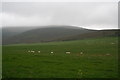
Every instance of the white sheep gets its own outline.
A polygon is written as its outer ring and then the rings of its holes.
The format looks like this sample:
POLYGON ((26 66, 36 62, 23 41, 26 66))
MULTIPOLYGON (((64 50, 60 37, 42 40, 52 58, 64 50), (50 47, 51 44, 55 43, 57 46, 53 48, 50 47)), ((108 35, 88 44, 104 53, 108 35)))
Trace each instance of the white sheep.
POLYGON ((55 52, 50 52, 53 54, 55 52))
POLYGON ((40 51, 37 52, 40 53, 40 51))
POLYGON ((32 52, 30 50, 27 52, 32 52))
POLYGON ((66 52, 66 54, 70 54, 70 52, 66 52))
POLYGON ((116 43, 112 43, 110 44, 114 44, 116 43))
POLYGON ((105 55, 109 56, 111 54, 108 53, 105 55))
POLYGON ((83 53, 84 52, 80 52, 81 56, 83 53))
POLYGON ((35 53, 35 51, 30 51, 33 53, 35 53))

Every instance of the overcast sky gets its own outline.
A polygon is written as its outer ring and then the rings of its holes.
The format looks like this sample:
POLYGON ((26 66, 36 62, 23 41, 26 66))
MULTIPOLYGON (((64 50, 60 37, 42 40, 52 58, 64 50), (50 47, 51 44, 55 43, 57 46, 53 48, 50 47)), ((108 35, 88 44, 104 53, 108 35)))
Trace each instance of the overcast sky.
POLYGON ((2 11, 0 11, 0 14, 2 14, 0 17, 1 18, 2 16, 2 25, 3 27, 7 26, 8 27, 13 26, 11 27, 27 26, 25 27, 34 26, 53 25, 71 25, 75 26, 88 28, 91 29, 117 29, 118 27, 118 3, 116 2, 79 2, 2 2, 2 11))

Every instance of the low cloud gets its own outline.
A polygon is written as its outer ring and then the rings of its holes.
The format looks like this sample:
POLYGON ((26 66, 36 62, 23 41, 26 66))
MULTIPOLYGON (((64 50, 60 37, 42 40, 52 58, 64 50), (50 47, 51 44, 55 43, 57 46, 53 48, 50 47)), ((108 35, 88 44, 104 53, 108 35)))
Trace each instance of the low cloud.
POLYGON ((2 19, 2 26, 13 26, 11 27, 20 26, 37 26, 49 24, 52 20, 52 17, 43 15, 44 16, 35 15, 31 15, 27 16, 15 14, 9 13, 10 14, 6 13, 2 13, 2 17, 1 15, 2 19))
POLYGON ((118 3, 103 2, 99 3, 91 2, 86 3, 78 2, 79 3, 74 2, 68 3, 70 2, 64 2, 58 3, 54 2, 48 3, 50 2, 41 2, 37 3, 31 2, 17 2, 19 3, 14 2, 6 3, 8 2, 4 3, 3 4, 3 12, 1 13, 2 15, 0 18, 2 17, 2 26, 10 26, 14 27, 25 26, 34 26, 51 25, 75 25, 81 27, 81 26, 86 28, 93 29, 114 29, 118 28, 118 3))

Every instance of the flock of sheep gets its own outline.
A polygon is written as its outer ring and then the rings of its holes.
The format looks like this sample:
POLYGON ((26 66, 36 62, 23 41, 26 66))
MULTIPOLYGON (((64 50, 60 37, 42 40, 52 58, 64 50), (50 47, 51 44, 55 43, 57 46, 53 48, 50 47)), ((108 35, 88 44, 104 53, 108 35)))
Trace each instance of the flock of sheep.
MULTIPOLYGON (((41 53, 41 51, 28 50, 28 53, 41 53)), ((65 54, 71 54, 71 52, 70 51, 66 51, 65 54)), ((83 52, 78 53, 81 55, 83 55, 83 52)), ((109 56, 111 54, 108 53, 105 55, 109 56)), ((49 53, 54 54, 54 52, 52 51, 49 53)), ((114 44, 116 43, 112 43, 110 44, 114 44)))
MULTIPOLYGON (((41 53, 41 51, 28 50, 28 53, 41 53)), ((66 51, 65 54, 71 54, 71 52, 70 51, 66 51)), ((55 54, 52 50, 50 53, 50 54, 54 55, 55 54)), ((78 55, 83 55, 83 52, 81 52, 77 55, 80 56, 78 55)), ((104 55, 109 56, 111 55, 108 53, 104 55)))
MULTIPOLYGON (((29 50, 28 53, 40 53, 42 51, 39 51, 29 50)), ((66 51, 65 54, 71 54, 71 52, 70 51, 66 51)), ((54 52, 52 51, 49 53, 54 54, 54 52)), ((80 52, 81 56, 83 53, 84 52, 80 52)))

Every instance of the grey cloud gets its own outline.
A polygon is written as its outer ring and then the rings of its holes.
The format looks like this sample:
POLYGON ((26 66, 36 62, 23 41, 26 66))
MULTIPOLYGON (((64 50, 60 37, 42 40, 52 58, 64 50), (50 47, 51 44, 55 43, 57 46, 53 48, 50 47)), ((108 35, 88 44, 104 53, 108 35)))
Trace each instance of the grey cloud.
POLYGON ((118 8, 117 3, 111 2, 98 3, 92 2, 57 2, 37 2, 39 3, 33 2, 4 2, 3 5, 3 14, 5 14, 3 17, 3 25, 10 26, 10 25, 15 26, 23 25, 24 26, 33 26, 40 25, 38 26, 45 25, 72 25, 81 26, 89 28, 91 28, 90 26, 97 29, 98 28, 117 28, 118 8), (13 16, 14 18, 14 20, 10 20, 9 18, 10 18, 9 16, 13 16), (102 25, 104 25, 103 27, 99 27, 102 25), (4 17, 8 15, 9 15, 8 17, 4 17), (112 25, 111 26, 111 27, 108 26, 112 25))

